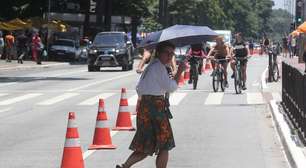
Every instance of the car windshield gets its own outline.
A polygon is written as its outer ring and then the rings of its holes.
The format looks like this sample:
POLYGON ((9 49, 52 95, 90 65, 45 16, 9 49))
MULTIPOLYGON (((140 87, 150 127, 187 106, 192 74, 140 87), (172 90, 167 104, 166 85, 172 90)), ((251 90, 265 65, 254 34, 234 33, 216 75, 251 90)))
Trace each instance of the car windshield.
POLYGON ((74 43, 72 41, 62 40, 58 40, 54 42, 54 45, 67 46, 74 47, 74 43))
POLYGON ((94 44, 99 45, 109 45, 120 44, 124 43, 124 36, 123 36, 120 34, 99 34, 101 35, 97 35, 94 40, 94 44))

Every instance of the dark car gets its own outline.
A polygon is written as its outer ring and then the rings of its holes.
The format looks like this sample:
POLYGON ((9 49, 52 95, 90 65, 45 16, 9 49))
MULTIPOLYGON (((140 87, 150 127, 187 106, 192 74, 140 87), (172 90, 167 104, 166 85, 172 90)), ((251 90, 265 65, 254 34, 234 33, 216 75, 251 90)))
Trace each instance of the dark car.
POLYGON ((80 56, 81 52, 80 48, 76 43, 76 41, 69 39, 58 39, 52 44, 49 51, 49 55, 51 60, 62 61, 76 61, 80 59, 80 56))
POLYGON ((134 49, 132 43, 128 39, 126 33, 122 32, 101 32, 96 35, 92 45, 91 46, 89 50, 88 61, 88 71, 99 71, 101 66, 102 67, 122 67, 122 71, 132 70, 134 61, 133 52, 134 49))

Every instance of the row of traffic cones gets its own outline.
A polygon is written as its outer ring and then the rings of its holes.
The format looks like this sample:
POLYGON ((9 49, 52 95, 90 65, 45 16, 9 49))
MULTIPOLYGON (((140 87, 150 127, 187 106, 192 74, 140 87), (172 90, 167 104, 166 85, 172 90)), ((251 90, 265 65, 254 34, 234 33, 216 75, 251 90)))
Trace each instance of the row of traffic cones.
MULTIPOLYGON (((66 137, 62 159, 61 168, 84 168, 84 162, 79 137, 77 126, 75 119, 75 112, 69 112, 68 120, 68 124, 66 133, 66 137)), ((116 149, 116 146, 112 144, 111 134, 110 133, 110 129, 107 124, 108 119, 107 114, 104 107, 104 100, 99 98, 98 115, 97 113, 96 124, 92 143, 89 147, 89 150, 106 149, 116 149)), ((132 126, 131 115, 128 109, 128 102, 126 94, 126 89, 122 88, 118 115, 115 128, 112 130, 121 131, 121 130, 128 131, 132 131, 136 129, 132 126)))
MULTIPOLYGON (((179 84, 178 84, 180 87, 184 85, 186 81, 188 81, 190 78, 190 66, 187 66, 186 70, 183 72, 179 79, 179 84)), ((202 73, 205 73, 211 70, 212 68, 211 62, 210 61, 206 61, 205 65, 202 68, 202 73)))

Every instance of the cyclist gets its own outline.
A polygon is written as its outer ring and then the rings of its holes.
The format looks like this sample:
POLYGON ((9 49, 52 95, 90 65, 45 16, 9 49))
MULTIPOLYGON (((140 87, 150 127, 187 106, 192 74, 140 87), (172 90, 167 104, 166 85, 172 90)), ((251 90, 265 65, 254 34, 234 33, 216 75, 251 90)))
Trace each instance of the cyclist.
MULTIPOLYGON (((206 56, 205 52, 202 46, 202 44, 192 44, 190 49, 187 54, 187 57, 189 61, 191 57, 196 57, 200 59, 198 59, 199 63, 198 71, 200 75, 202 74, 203 60, 206 56)), ((188 83, 192 83, 191 77, 188 82, 188 83)), ((192 74, 191 75, 192 77, 192 74)))
POLYGON ((268 53, 268 48, 271 44, 269 43, 271 43, 267 36, 265 34, 263 42, 264 46, 264 49, 265 53, 268 53))
MULTIPOLYGON (((233 47, 233 56, 236 57, 241 58, 245 58, 249 55, 249 51, 242 37, 242 35, 241 33, 237 33, 235 36, 235 41, 233 47)), ((242 89, 244 90, 248 89, 246 87, 246 81, 247 77, 246 73, 247 65, 247 59, 243 59, 245 60, 241 60, 241 66, 243 82, 242 85, 242 89)), ((235 60, 232 60, 231 65, 231 69, 232 67, 233 73, 235 70, 235 60)), ((231 77, 234 78, 234 73, 233 74, 231 77)))
POLYGON ((224 70, 225 83, 225 87, 228 87, 227 72, 228 61, 226 60, 225 59, 229 57, 230 52, 229 51, 229 47, 224 43, 223 39, 224 38, 220 36, 216 38, 216 44, 210 51, 207 56, 209 59, 212 55, 214 58, 211 62, 213 70, 213 72, 211 76, 215 73, 215 69, 216 63, 214 60, 215 59, 224 59, 219 62, 222 66, 224 70))

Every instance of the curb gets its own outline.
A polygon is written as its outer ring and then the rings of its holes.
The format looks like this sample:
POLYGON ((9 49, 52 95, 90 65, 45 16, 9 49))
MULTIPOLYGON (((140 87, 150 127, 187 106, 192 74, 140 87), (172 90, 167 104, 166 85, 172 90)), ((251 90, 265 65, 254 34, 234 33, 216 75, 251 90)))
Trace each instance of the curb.
POLYGON ((304 153, 303 152, 303 148, 305 151, 305 147, 302 147, 298 146, 297 141, 294 135, 292 135, 290 128, 288 125, 284 116, 280 111, 278 106, 275 100, 271 100, 269 104, 270 106, 273 120, 272 120, 278 133, 281 142, 284 148, 284 152, 287 159, 289 163, 292 168, 305 168, 306 166, 306 157, 304 153))

